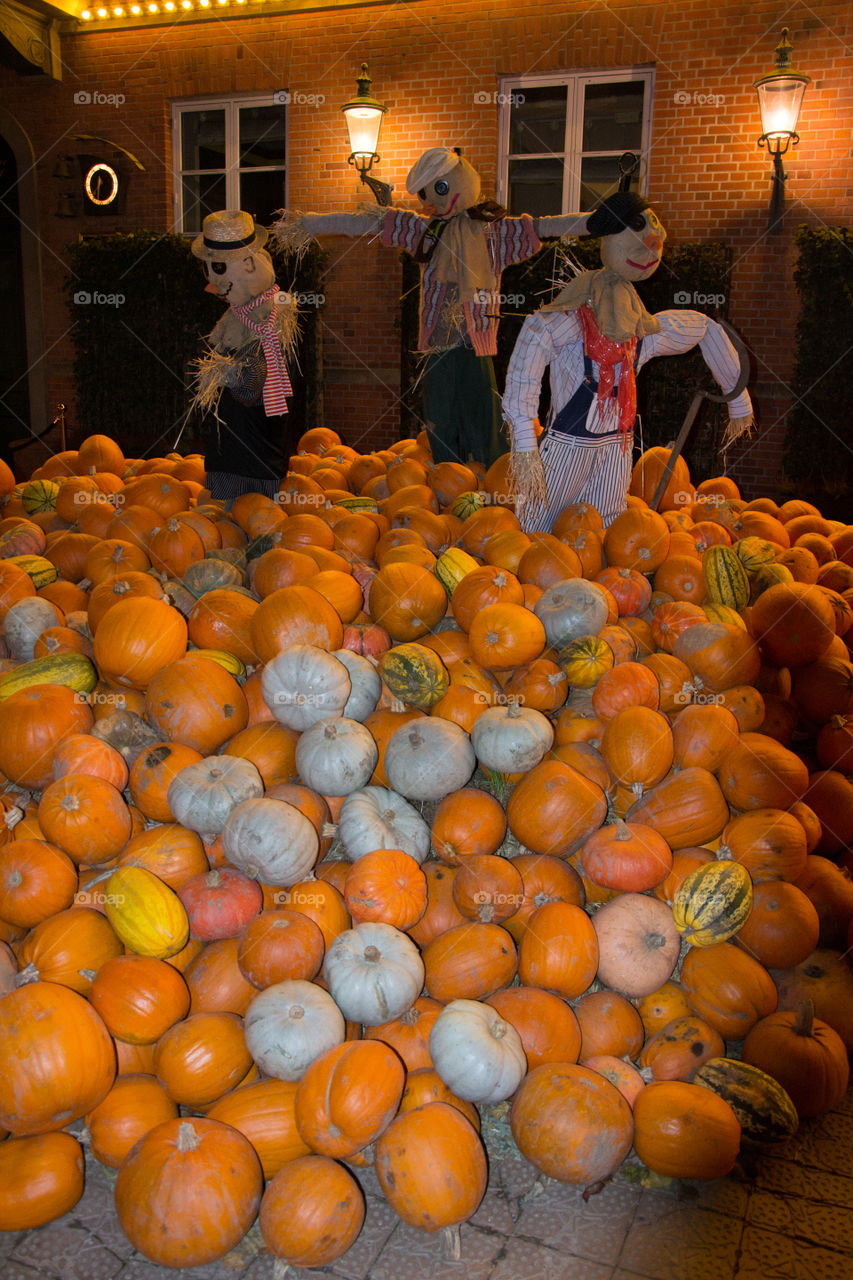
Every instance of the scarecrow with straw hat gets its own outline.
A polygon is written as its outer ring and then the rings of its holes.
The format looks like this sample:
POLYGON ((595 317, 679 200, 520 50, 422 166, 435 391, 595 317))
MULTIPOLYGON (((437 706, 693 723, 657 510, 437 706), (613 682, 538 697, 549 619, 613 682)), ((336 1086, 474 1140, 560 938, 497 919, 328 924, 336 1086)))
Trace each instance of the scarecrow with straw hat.
POLYGON ((229 506, 242 493, 259 492, 274 498, 298 440, 298 430, 288 414, 287 398, 292 392, 286 360, 293 355, 297 332, 297 312, 290 296, 279 290, 271 257, 265 247, 268 231, 255 225, 250 213, 227 210, 205 216, 202 232, 192 243, 192 253, 204 262, 208 281, 206 288, 229 306, 206 340, 209 348, 196 363, 195 390, 192 407, 212 417, 212 439, 205 453, 206 483, 212 498, 224 499, 229 506))
POLYGON ((480 176, 456 148, 434 147, 425 152, 407 175, 406 189, 421 201, 421 213, 392 207, 347 214, 284 214, 273 231, 285 248, 300 250, 316 235, 380 235, 383 245, 408 250, 421 265, 421 294, 418 350, 424 355, 423 384, 426 427, 434 462, 478 460, 489 465, 507 449, 501 437, 500 403, 492 362, 496 350, 501 272, 508 266, 530 258, 541 248, 540 236, 567 236, 583 232, 586 215, 571 214, 539 218, 508 216, 503 208, 491 201, 480 201, 480 176))
MULTIPOLYGON (((679 309, 649 314, 632 283, 649 278, 659 266, 666 232, 648 202, 635 192, 622 190, 602 201, 586 221, 586 234, 601 237, 601 269, 580 273, 548 304, 525 320, 508 366, 502 409, 513 439, 510 472, 519 501, 519 517, 525 530, 548 531, 562 508, 581 501, 597 508, 606 527, 625 509, 632 468, 633 427, 636 416, 636 372, 653 357, 685 353, 698 345, 707 365, 725 394, 735 389, 742 368, 724 328, 701 312, 679 309), (544 370, 549 369, 552 406, 550 421, 537 446, 537 418, 544 370)), ((729 401, 730 420, 725 445, 750 429, 753 419, 750 395, 744 391, 729 401)))

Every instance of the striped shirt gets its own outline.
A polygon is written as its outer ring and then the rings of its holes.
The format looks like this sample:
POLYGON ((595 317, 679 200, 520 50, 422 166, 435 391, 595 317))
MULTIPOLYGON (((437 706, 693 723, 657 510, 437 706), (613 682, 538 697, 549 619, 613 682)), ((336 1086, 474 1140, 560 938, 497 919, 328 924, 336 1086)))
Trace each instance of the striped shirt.
MULTIPOLYGON (((483 224, 492 265, 499 289, 501 272, 509 265, 526 260, 539 250, 541 243, 528 214, 517 217, 507 217, 483 224)), ((432 262, 428 261, 422 266, 421 285, 420 326, 418 349, 424 351, 439 345, 453 345, 454 339, 448 336, 445 309, 456 295, 456 288, 438 280, 432 262)), ((467 334, 477 355, 483 356, 496 355, 499 311, 499 297, 497 292, 489 292, 482 302, 478 301, 463 304, 467 334)), ((419 214, 390 207, 383 222, 382 241, 385 246, 396 246, 414 254, 431 219, 419 214)))
MULTIPOLYGON (((530 451, 537 447, 534 420, 538 414, 542 381, 545 370, 550 370, 552 413, 566 404, 583 381, 584 371, 581 325, 576 312, 550 312, 538 311, 525 321, 509 362, 502 409, 512 432, 513 448, 517 451, 530 451)), ((722 327, 704 314, 689 310, 657 312, 655 317, 661 324, 660 332, 643 337, 637 369, 654 357, 686 353, 698 344, 709 369, 725 394, 734 387, 740 374, 740 364, 732 344, 722 327)), ((730 418, 737 418, 752 415, 749 393, 744 391, 728 404, 730 418)), ((590 415, 587 424, 589 430, 611 431, 615 424, 596 412, 590 415)))

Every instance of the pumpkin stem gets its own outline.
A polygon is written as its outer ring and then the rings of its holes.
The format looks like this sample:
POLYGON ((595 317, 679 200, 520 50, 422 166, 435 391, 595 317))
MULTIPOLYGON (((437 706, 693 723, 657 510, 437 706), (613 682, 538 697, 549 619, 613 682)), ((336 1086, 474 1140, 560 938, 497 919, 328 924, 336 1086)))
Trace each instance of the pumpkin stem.
POLYGON ((17 988, 35 982, 39 981, 40 975, 39 970, 33 962, 29 962, 16 976, 14 981, 17 988))
POLYGON ((627 842, 633 837, 629 825, 621 818, 617 817, 615 824, 616 829, 613 839, 620 842, 627 842))
POLYGON ((459 1261, 461 1257, 461 1250, 460 1227, 458 1223, 454 1225, 445 1227, 442 1231, 442 1241, 443 1251, 446 1257, 452 1261, 459 1261))
POLYGON ((210 888, 218 888, 221 884, 222 878, 219 870, 215 868, 208 872, 206 879, 206 885, 210 888))
POLYGON ((377 947, 373 945, 368 945, 364 950, 364 959, 371 963, 377 962, 381 957, 381 953, 377 947))
POLYGON ((276 1258, 274 1262, 272 1276, 274 1280, 285 1280, 291 1270, 290 1264, 282 1258, 276 1258))
POLYGON ((182 1121, 179 1126, 176 1144, 176 1148, 179 1152, 183 1153, 197 1149, 199 1145, 199 1138, 196 1130, 190 1121, 182 1121))
POLYGON ((4 814, 4 821, 8 830, 12 829, 24 818, 25 814, 24 810, 17 806, 13 806, 4 814))
POLYGON ((304 1016, 304 1007, 300 1005, 293 1005, 288 1013, 291 1020, 301 1020, 304 1016))
POLYGON ((732 849, 725 844, 721 844, 718 848, 715 855, 717 860, 734 860, 734 854, 732 849))
POLYGON ((813 1035, 814 1007, 812 1000, 807 998, 801 1004, 798 1009, 796 1019, 793 1025, 792 1029, 795 1034, 805 1037, 810 1037, 813 1035))
POLYGON ((327 823, 323 822, 320 833, 321 838, 334 838, 337 832, 338 827, 336 823, 327 823))
POLYGON ((514 700, 509 702, 507 710, 507 718, 514 719, 521 717, 521 704, 514 700))

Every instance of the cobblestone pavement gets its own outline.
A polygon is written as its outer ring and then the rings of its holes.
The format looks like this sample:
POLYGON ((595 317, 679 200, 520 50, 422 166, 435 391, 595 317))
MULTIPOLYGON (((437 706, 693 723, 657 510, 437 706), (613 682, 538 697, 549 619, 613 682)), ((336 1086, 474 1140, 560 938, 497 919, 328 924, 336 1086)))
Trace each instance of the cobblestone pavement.
MULTIPOLYGON (((403 1224, 384 1201, 373 1169, 356 1170, 368 1205, 364 1228, 354 1246, 331 1267, 290 1271, 290 1276, 333 1276, 343 1280, 697 1280, 853 1280, 853 1086, 839 1108, 827 1116, 803 1123, 795 1139, 773 1148, 750 1168, 738 1166, 730 1177, 709 1183, 673 1183, 648 1188, 622 1174, 585 1202, 580 1189, 537 1177, 536 1171, 506 1144, 491 1143, 489 1188, 475 1216, 461 1228, 461 1261, 448 1261, 441 1240, 403 1224)), ((239 1247, 215 1264, 178 1271, 153 1265, 131 1247, 118 1225, 111 1194, 114 1175, 88 1157, 86 1190, 70 1214, 36 1231, 0 1234, 0 1280, 161 1280, 183 1273, 201 1280, 273 1280, 273 1263, 255 1226, 239 1247)))

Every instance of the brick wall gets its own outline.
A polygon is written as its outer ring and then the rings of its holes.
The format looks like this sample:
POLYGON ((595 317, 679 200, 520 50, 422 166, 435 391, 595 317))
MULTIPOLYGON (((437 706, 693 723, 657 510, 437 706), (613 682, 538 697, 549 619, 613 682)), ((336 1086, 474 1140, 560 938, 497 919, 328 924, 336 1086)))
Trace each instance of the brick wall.
MULTIPOLYGON (((779 471, 797 311, 792 230, 798 222, 839 224, 851 208, 850 120, 853 91, 850 9, 840 0, 789 5, 749 0, 666 0, 590 6, 585 0, 533 0, 521 9, 514 0, 420 0, 410 5, 264 16, 116 32, 91 29, 63 38, 64 80, 59 84, 0 68, 0 101, 32 139, 39 192, 49 400, 73 404, 69 316, 63 301, 64 245, 79 234, 171 225, 169 108, 173 98, 279 89, 326 98, 321 106, 292 106, 289 118, 289 205, 323 211, 356 207, 359 186, 346 162, 345 128, 338 106, 353 94, 359 65, 368 60, 376 94, 387 104, 378 176, 394 183, 396 201, 414 207, 404 191, 405 172, 424 147, 460 144, 482 175, 485 195, 495 190, 498 107, 474 105, 475 92, 496 90, 500 75, 655 64, 656 74, 649 191, 674 239, 724 238, 732 244, 734 264, 729 314, 751 348, 758 426, 751 440, 734 448, 729 462, 747 494, 771 491, 779 471), (790 25, 796 65, 812 77, 800 123, 802 143, 786 157, 788 211, 783 235, 768 236, 765 230, 772 164, 757 146, 758 116, 752 81, 769 70, 782 25, 790 25), (75 131, 110 137, 140 157, 147 171, 133 174, 130 203, 123 219, 63 220, 53 214, 63 184, 52 175, 58 156, 86 147, 67 136, 75 131), (124 94, 123 107, 74 105, 78 89, 124 94)), ((334 240, 323 315, 327 422, 358 448, 383 446, 399 436, 399 264, 393 249, 334 240)))

